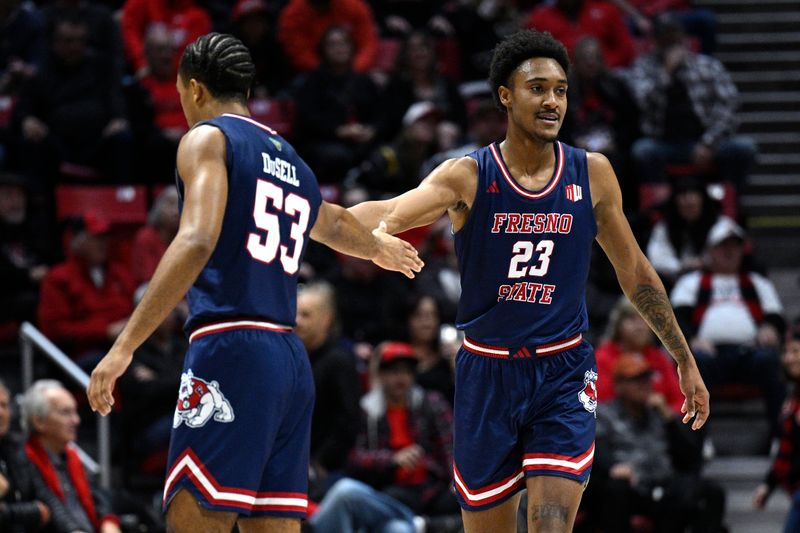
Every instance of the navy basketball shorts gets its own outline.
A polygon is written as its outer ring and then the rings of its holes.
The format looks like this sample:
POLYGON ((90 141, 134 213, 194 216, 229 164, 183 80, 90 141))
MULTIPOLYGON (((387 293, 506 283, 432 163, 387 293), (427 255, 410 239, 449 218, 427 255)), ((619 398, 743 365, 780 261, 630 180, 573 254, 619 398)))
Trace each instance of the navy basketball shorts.
POLYGON ((165 510, 179 489, 189 490, 203 507, 210 510, 234 512, 247 517, 270 516, 306 518, 311 416, 314 403, 314 383, 306 351, 296 334, 248 326, 244 329, 223 323, 198 329, 192 336, 185 361, 173 424, 163 502, 165 510))
MULTIPOLYGON (((569 349, 537 356, 537 347, 523 347, 509 355, 509 350, 480 344, 467 339, 457 354, 454 423, 454 478, 457 498, 462 508, 469 511, 480 511, 499 505, 525 487, 525 478, 529 476, 560 476, 582 483, 588 479, 594 454, 597 397, 596 392, 596 364, 592 346, 577 336, 567 342, 569 349)), ((544 347, 545 353, 553 349, 544 347)))

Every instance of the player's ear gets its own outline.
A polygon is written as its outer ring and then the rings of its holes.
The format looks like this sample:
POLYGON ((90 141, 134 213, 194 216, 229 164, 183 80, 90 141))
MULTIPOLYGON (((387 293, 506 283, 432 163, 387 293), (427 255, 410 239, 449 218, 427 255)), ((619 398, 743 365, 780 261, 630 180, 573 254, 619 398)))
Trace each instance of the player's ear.
POLYGON ((499 99, 502 105, 508 108, 511 102, 511 89, 505 86, 501 85, 498 89, 498 93, 499 99))
POLYGON ((206 89, 204 85, 196 80, 197 79, 191 78, 189 82, 192 99, 198 105, 205 97, 206 89))

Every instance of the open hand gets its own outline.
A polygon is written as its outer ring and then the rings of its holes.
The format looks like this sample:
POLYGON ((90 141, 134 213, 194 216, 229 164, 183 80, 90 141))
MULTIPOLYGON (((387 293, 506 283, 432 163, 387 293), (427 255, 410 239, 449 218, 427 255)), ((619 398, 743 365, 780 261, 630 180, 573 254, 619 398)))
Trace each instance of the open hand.
POLYGON ((379 250, 375 257, 372 258, 372 262, 384 269, 394 271, 401 272, 409 278, 415 278, 415 272, 419 272, 425 263, 419 258, 417 250, 407 242, 403 240, 386 233, 386 224, 382 220, 379 227, 372 231, 373 234, 379 242, 379 250))

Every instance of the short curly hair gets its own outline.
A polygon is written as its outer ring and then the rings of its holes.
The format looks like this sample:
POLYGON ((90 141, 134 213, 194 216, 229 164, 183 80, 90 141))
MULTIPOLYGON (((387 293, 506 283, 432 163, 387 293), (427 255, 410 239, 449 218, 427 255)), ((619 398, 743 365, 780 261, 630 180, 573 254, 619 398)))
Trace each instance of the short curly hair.
POLYGON ((554 59, 563 69, 566 74, 569 70, 569 57, 566 49, 562 43, 556 39, 548 32, 540 32, 533 30, 521 30, 509 36, 495 47, 490 67, 489 79, 495 104, 503 111, 507 111, 505 107, 500 101, 498 90, 500 86, 508 86, 512 74, 517 67, 527 59, 541 57, 554 59))

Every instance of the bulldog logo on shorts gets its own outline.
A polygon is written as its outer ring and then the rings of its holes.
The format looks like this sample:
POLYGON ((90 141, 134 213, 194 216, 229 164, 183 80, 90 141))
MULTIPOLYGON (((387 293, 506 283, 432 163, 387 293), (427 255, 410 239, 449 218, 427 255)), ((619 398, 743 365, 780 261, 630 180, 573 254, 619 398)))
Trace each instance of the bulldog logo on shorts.
POLYGON ((596 414, 597 402, 596 382, 598 377, 597 373, 591 370, 585 371, 584 380, 584 386, 577 397, 587 411, 596 414))
POLYGON ((229 403, 220 390, 217 381, 210 382, 194 376, 192 370, 188 368, 187 372, 182 373, 178 399, 173 421, 173 427, 177 429, 183 421, 189 428, 196 428, 204 426, 212 417, 216 421, 225 423, 234 421, 234 413, 229 403))

